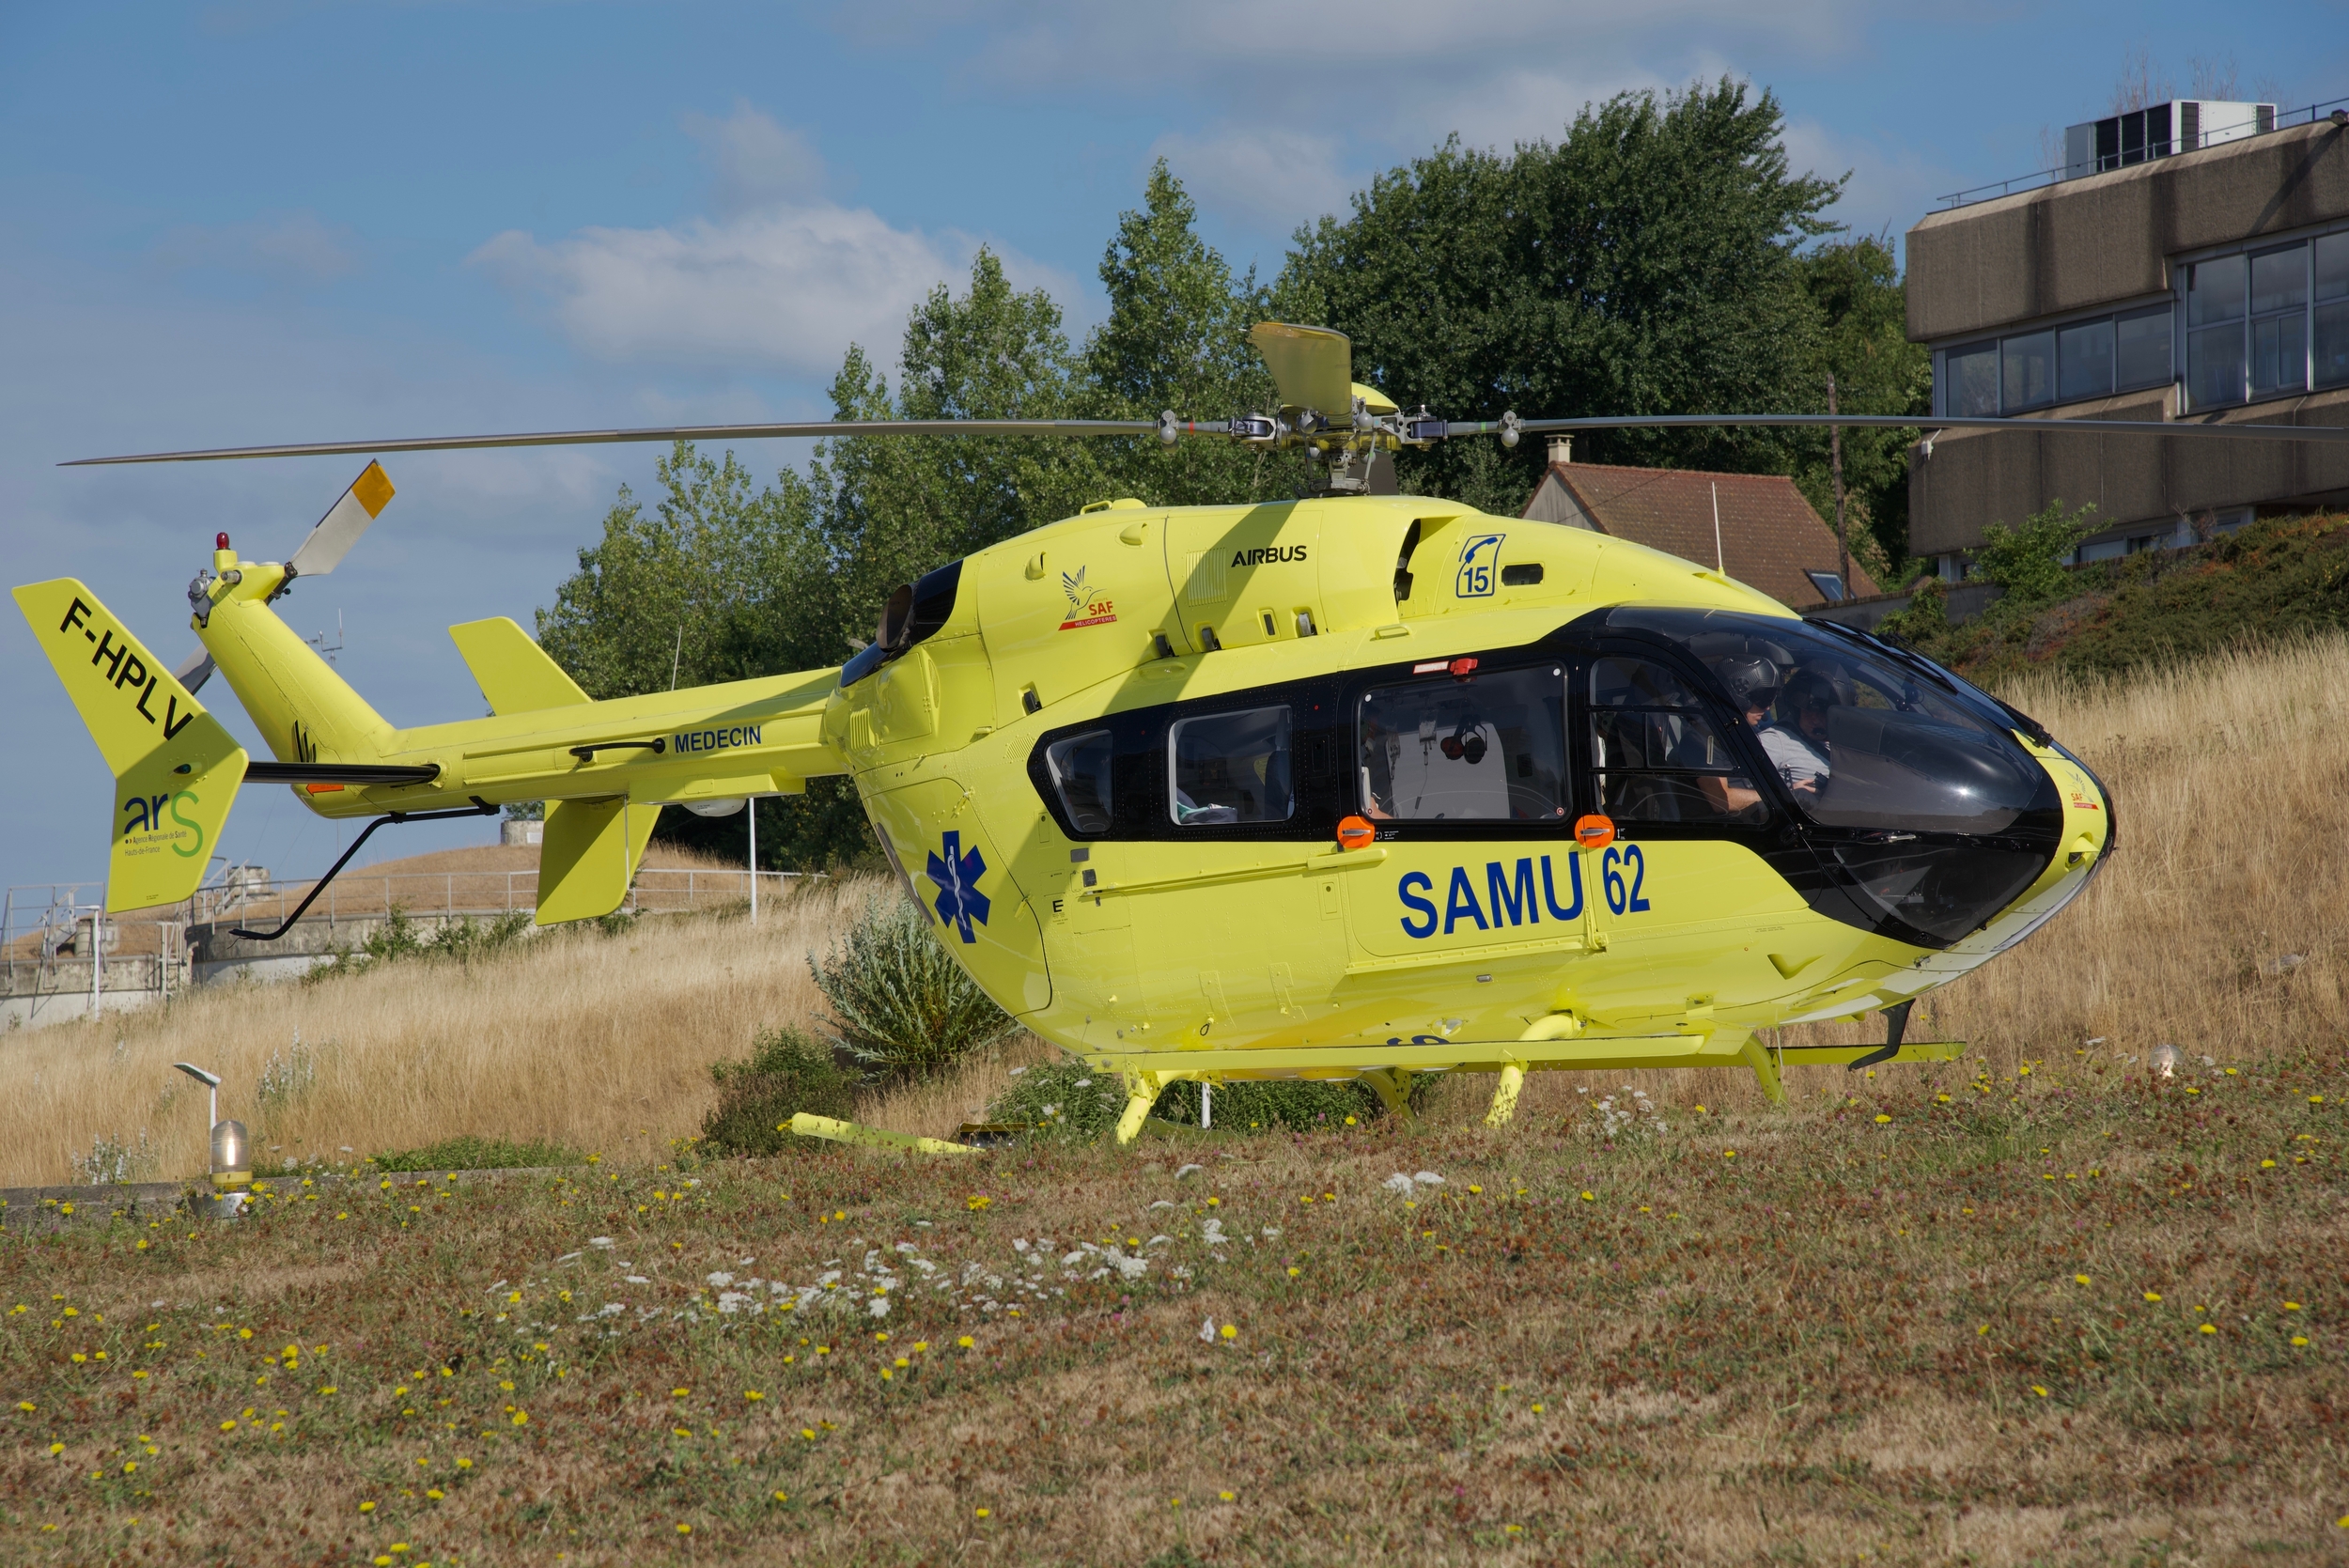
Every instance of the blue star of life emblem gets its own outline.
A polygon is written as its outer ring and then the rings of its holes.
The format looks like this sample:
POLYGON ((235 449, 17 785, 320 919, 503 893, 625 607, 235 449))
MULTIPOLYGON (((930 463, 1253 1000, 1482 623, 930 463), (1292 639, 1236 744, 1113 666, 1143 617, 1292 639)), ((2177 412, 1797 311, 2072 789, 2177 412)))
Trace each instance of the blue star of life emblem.
POLYGON ((939 890, 934 906, 941 920, 957 926, 964 943, 976 942, 972 920, 984 924, 988 921, 991 901, 978 890, 977 880, 988 870, 978 848, 961 849, 959 831, 948 831, 943 834, 942 852, 928 855, 926 874, 939 890))

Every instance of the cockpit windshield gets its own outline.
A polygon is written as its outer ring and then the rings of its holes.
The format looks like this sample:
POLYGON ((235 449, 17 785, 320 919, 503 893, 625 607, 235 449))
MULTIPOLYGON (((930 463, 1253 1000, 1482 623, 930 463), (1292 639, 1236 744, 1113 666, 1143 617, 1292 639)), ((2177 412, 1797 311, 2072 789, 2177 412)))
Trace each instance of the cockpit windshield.
POLYGON ((1799 621, 1741 613, 1632 606, 1609 612, 1607 625, 1669 636, 1706 667, 1740 713, 1794 800, 1812 819, 1827 826, 1983 834, 2000 834, 2033 805, 2046 776, 2009 732, 1990 699, 1871 650, 1861 638, 1844 639, 1799 621))

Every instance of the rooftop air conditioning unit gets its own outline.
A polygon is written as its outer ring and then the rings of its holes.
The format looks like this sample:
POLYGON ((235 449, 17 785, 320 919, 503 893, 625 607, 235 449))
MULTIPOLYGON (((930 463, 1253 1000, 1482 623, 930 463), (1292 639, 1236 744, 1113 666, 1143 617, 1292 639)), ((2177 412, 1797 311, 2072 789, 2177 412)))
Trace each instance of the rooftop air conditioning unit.
POLYGON ((2066 128, 2064 179, 2077 179, 2177 153, 2197 150, 2271 131, 2275 128, 2275 104, 2192 100, 2178 100, 2066 128))

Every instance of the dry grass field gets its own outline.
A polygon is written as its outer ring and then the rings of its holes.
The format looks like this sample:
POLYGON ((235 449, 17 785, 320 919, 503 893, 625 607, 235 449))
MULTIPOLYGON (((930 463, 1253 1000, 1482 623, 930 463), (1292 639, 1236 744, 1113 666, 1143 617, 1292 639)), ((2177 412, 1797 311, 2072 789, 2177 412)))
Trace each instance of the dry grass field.
MULTIPOLYGON (((2349 1084, 2342 1017, 2344 860, 2334 845, 2349 768, 2349 646, 2336 640, 2246 653, 2115 688, 2012 691, 2116 790, 2121 847, 2090 893, 2030 943, 1933 999, 1912 1028, 1980 1048, 1948 1068, 1794 1074, 1795 1103, 1773 1110, 1737 1075, 1543 1075, 1505 1133, 1477 1127, 1484 1082, 1444 1083, 1424 1129, 1158 1136, 1132 1151, 1052 1143, 917 1163, 815 1145, 772 1160, 701 1163, 678 1147, 713 1098, 706 1064, 817 1005, 805 964, 867 887, 815 886, 752 929, 738 917, 646 918, 628 933, 560 932, 480 964, 406 962, 352 980, 194 995, 164 1011, 6 1040, 5 1180, 56 1180, 95 1137, 153 1132, 184 1174, 200 1148, 200 1102, 161 1100, 173 1059, 200 1059, 250 1086, 296 1034, 318 1052, 315 1082, 281 1108, 229 1101, 284 1152, 334 1157, 473 1133, 596 1150, 599 1163, 568 1177, 296 1179, 234 1227, 143 1219, 8 1226, 0 1246, 0 1559, 29 1561, 426 1563, 708 1561, 1134 1563, 1483 1562, 2349 1563, 2349 1188, 2338 1159, 2349 1084), (1610 1127, 1593 1102, 1631 1087, 1656 1113, 1610 1127), (2149 1078, 2146 1053, 2167 1041, 2185 1052, 2177 1080, 2149 1078)), ((946 1131, 1042 1052, 1033 1042, 861 1112, 904 1130, 946 1131)))
MULTIPOLYGON (((559 1143, 625 1158, 647 1158, 695 1129, 714 1095, 706 1064, 744 1052, 758 1028, 805 1020, 819 1003, 805 963, 875 884, 812 884, 793 902, 768 905, 755 930, 739 918, 646 917, 620 939, 594 931, 553 932, 483 965, 404 964, 331 985, 202 990, 157 1010, 0 1040, 12 1093, 0 1105, 0 1184, 62 1181, 98 1138, 152 1140, 162 1176, 200 1172, 204 1109, 169 1063, 191 1059, 227 1076, 224 1110, 252 1125, 264 1149, 316 1158, 412 1146, 459 1133, 559 1143), (272 1057, 288 1061, 297 1036, 316 1061, 316 1084, 294 1104, 259 1104, 254 1090, 272 1057)), ((2048 684, 2009 692, 2097 769, 2117 795, 2120 849, 2086 894, 2028 944, 1924 1001, 1911 1032, 1968 1040, 1996 1073, 2039 1059, 2092 1060, 2116 1071, 2167 1040, 2189 1054, 2247 1058, 2323 1048, 2344 1038, 2343 968, 2349 958, 2349 857, 2337 848, 2349 799, 2349 642, 2330 639, 2232 655, 2110 689, 2048 684)), ((908 1131, 950 1132, 1023 1056, 978 1065, 973 1082, 926 1086, 869 1112, 908 1131)), ((1759 1107, 1740 1075, 1653 1074, 1637 1081, 1662 1104, 1759 1107)), ((1553 1114, 1577 1099, 1583 1075, 1540 1075, 1528 1086, 1527 1114, 1553 1114)), ((1438 1120, 1472 1120, 1485 1085, 1466 1079, 1439 1096, 1438 1120)), ((450 872, 501 870, 529 851, 451 851, 450 872)), ((1797 1095, 1840 1094, 1840 1070, 1796 1072, 1797 1095)), ((1882 1027, 1873 1019, 1812 1034, 1853 1038, 1882 1027)))

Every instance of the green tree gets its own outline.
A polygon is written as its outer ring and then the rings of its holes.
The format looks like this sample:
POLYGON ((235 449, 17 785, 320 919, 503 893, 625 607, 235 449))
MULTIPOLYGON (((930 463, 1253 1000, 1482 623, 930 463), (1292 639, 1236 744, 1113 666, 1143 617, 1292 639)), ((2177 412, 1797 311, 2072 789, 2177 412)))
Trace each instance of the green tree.
MULTIPOLYGON (((1853 413, 1922 416, 1930 412, 1931 382, 1930 350, 1906 338, 1905 288, 1891 247, 1879 236, 1819 244, 1797 257, 1797 274, 1817 318, 1816 352, 1806 406, 1825 411, 1825 379, 1830 372, 1836 380, 1840 411, 1853 413)), ((1846 429, 1842 433, 1847 532, 1853 553, 1879 582, 1889 586, 1901 579, 1907 560, 1908 448, 1920 430, 1846 429)), ((1831 526, 1834 515, 1828 443, 1823 435, 1804 435, 1794 472, 1795 482, 1831 526)))
MULTIPOLYGON (((846 437, 818 444, 808 480, 817 498, 832 568, 863 638, 894 585, 1102 498, 1110 483, 1092 442, 1058 437, 846 437)), ((1077 417, 1078 382, 1059 308, 1043 289, 1020 293, 1008 283, 999 258, 984 249, 973 262, 969 291, 958 299, 941 285, 910 315, 901 355, 902 374, 896 396, 862 349, 852 346, 832 389, 834 417, 845 420, 911 420, 1077 417)))
MULTIPOLYGON (((599 700, 835 665, 850 652, 842 629, 851 611, 833 574, 816 489, 788 469, 770 486, 757 487, 731 452, 716 459, 681 442, 656 465, 661 494, 650 513, 625 486, 604 519, 599 541, 579 551, 579 567, 537 616, 539 644, 591 696, 599 700)), ((877 861, 878 851, 852 787, 840 779, 812 780, 806 794, 759 803, 761 863, 770 868, 877 861)), ((740 859, 747 851, 747 816, 707 819, 680 810, 664 812, 656 836, 724 857, 740 859)))
MULTIPOLYGON (((1152 418, 1169 409, 1187 419, 1217 420, 1277 406, 1276 389, 1247 332, 1270 315, 1270 301, 1252 271, 1237 278, 1222 256, 1196 235, 1196 208, 1161 159, 1147 177, 1143 208, 1124 212, 1098 268, 1111 313, 1087 341, 1081 360, 1087 415, 1103 418, 1152 418)), ((1211 439, 1185 438, 1170 448, 1147 439, 1101 442, 1102 462, 1122 493, 1164 505, 1210 505, 1292 495, 1301 472, 1293 461, 1211 439)))
POLYGON ((829 630, 838 613, 828 599, 815 496, 804 480, 786 471, 772 487, 757 487, 731 452, 715 459, 682 442, 656 464, 661 493, 650 513, 625 486, 604 519, 599 540, 579 552, 579 570, 558 586, 553 605, 537 615, 540 645, 598 700, 835 663, 843 657, 829 630))
POLYGON ((1975 573, 2006 590, 1988 613, 2002 621, 2029 615, 2071 595, 2075 582, 2067 564, 2075 549, 2092 529, 2092 503, 2068 513, 2059 497, 2014 529, 1997 521, 1986 526, 1983 544, 1974 554, 1975 573))
MULTIPOLYGON (((1290 318, 1322 321, 1353 336, 1357 373, 1408 408, 1423 402, 1448 419, 1490 419, 1512 408, 1527 417, 1809 409, 1824 400, 1809 387, 1818 315, 1803 290, 1798 247, 1832 230, 1823 214, 1842 182, 1790 174, 1778 101, 1728 80, 1676 94, 1627 93, 1581 112, 1560 143, 1525 143, 1507 155, 1466 148, 1455 138, 1428 156, 1377 177, 1344 217, 1299 230, 1275 296, 1290 318)), ((1785 473, 1797 444, 1779 431, 1630 431, 1579 437, 1578 458, 1785 473)), ((1520 509, 1545 461, 1537 441, 1503 455, 1493 442, 1462 442, 1402 458, 1397 470, 1407 487, 1444 492, 1504 515, 1520 509)))

